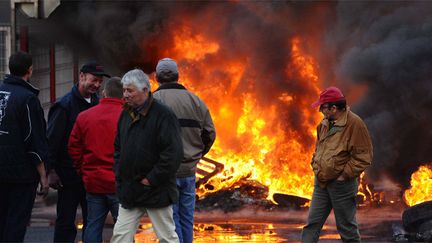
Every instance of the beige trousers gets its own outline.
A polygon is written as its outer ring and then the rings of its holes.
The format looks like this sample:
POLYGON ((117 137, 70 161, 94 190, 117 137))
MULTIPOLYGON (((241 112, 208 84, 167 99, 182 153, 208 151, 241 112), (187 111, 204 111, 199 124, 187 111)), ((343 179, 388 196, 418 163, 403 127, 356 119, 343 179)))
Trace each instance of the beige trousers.
POLYGON ((141 208, 125 209, 120 206, 119 209, 119 213, 117 221, 114 226, 112 239, 111 240, 112 243, 130 243, 134 242, 134 236, 139 225, 141 217, 146 213, 149 217, 151 221, 154 230, 157 236, 159 243, 179 243, 179 239, 175 231, 175 226, 173 218, 173 212, 172 205, 162 208, 141 208))

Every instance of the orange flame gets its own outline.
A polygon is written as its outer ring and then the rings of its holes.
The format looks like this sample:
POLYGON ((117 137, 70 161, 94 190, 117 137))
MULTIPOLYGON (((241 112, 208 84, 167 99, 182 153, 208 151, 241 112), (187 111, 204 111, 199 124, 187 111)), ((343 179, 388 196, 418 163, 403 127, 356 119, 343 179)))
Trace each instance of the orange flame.
POLYGON ((207 156, 225 165, 224 171, 211 178, 206 184, 211 186, 202 185, 197 190, 198 196, 203 196, 208 193, 231 187, 236 182, 241 179, 256 180, 269 188, 268 198, 272 200, 272 195, 277 192, 295 195, 310 198, 313 190, 313 174, 309 164, 314 148, 313 144, 306 144, 302 139, 308 137, 310 141, 314 141, 316 137, 315 125, 320 121, 320 114, 309 106, 319 94, 317 66, 313 58, 302 52, 300 37, 288 41, 291 52, 285 72, 287 81, 292 80, 298 80, 310 91, 302 97, 286 91, 276 91, 274 103, 268 104, 262 104, 257 93, 254 80, 250 80, 249 59, 231 54, 230 59, 225 58, 221 61, 219 55, 222 49, 217 40, 213 40, 201 34, 197 34, 189 28, 182 28, 174 33, 175 47, 171 50, 166 50, 163 54, 178 60, 180 71, 180 83, 203 99, 210 109, 217 131, 217 138, 211 150, 207 156), (291 128, 290 124, 285 124, 281 116, 282 112, 293 108, 297 109, 303 120, 303 130, 291 128), (244 74, 248 69, 248 75, 244 74))
POLYGON ((174 36, 174 41, 175 45, 174 50, 176 52, 182 52, 186 50, 184 58, 191 60, 199 61, 205 57, 205 55, 210 54, 216 53, 219 49, 219 45, 214 42, 207 42, 204 37, 200 34, 193 35, 188 27, 183 27, 183 30, 179 32, 180 34, 174 36))
POLYGON ((428 166, 420 166, 418 170, 411 175, 411 188, 404 192, 404 200, 407 205, 411 206, 427 201, 432 200, 432 169, 428 166))

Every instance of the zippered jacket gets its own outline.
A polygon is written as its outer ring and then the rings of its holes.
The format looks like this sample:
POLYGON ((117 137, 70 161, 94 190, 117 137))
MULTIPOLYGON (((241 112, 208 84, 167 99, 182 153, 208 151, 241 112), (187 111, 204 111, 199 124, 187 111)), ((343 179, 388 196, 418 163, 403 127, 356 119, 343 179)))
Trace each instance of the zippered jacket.
POLYGON ((177 172, 177 177, 185 177, 194 176, 196 172, 197 163, 210 149, 214 142, 216 137, 216 133, 212 118, 206 104, 197 96, 186 89, 183 85, 176 83, 164 83, 153 94, 155 99, 159 100, 173 111, 178 119, 182 130, 182 139, 184 150, 184 156, 179 169, 177 172))
POLYGON ((48 147, 46 136, 46 125, 43 110, 38 98, 39 90, 34 87, 29 83, 16 76, 11 75, 7 75, 4 81, 0 88, 0 182, 17 183, 33 183, 39 181, 39 175, 36 168, 38 164, 47 160, 48 147))
POLYGON ((103 98, 98 105, 91 108, 80 113, 77 118, 69 138, 69 143, 68 150, 74 165, 78 173, 82 178, 86 191, 91 193, 110 194, 115 193, 115 177, 113 169, 114 161, 114 140, 117 130, 117 123, 122 110, 123 100, 115 98, 103 98))
POLYGON ((368 130, 362 119, 347 108, 347 109, 331 128, 328 120, 324 119, 317 127, 317 136, 316 149, 311 164, 320 186, 325 187, 327 183, 338 178, 341 174, 346 179, 356 178, 371 164, 373 156, 373 149, 368 130))

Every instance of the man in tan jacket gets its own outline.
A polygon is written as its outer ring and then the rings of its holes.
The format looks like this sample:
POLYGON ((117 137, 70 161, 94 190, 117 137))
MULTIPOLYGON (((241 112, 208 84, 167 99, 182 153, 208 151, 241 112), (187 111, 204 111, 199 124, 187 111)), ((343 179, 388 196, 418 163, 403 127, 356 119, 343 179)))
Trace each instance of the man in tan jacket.
POLYGON ((196 95, 188 90, 178 82, 179 76, 177 62, 170 58, 164 58, 159 61, 156 67, 156 78, 160 85, 158 89, 153 93, 155 99, 168 106, 175 114, 181 126, 183 149, 184 154, 182 162, 176 174, 176 182, 179 193, 179 201, 173 205, 173 216, 176 227, 176 231, 181 243, 193 243, 193 233, 195 202, 196 194, 195 189, 196 183, 196 179, 195 175, 198 163, 203 156, 208 152, 212 146, 216 136, 216 132, 210 112, 206 104, 196 95))
POLYGON ((356 195, 358 191, 358 177, 371 163, 373 155, 372 143, 366 126, 360 117, 353 113, 346 104, 346 99, 340 90, 335 87, 329 87, 322 92, 318 100, 311 107, 320 107, 319 111, 323 113, 324 118, 317 128, 317 135, 316 148, 311 163, 315 176, 314 190, 308 216, 307 223, 302 232, 301 242, 309 243, 318 241, 321 230, 326 220, 332 209, 334 210, 337 228, 343 242, 360 242, 360 236, 356 219, 356 195))

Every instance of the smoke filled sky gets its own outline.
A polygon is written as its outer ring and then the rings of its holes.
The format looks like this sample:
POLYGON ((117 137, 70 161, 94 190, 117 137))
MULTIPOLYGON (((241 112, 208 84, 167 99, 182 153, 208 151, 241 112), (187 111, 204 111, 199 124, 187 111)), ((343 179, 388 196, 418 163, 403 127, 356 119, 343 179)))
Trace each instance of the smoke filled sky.
MULTIPOLYGON (((260 102, 265 104, 274 102, 274 90, 289 92, 297 100, 294 104, 303 108, 316 98, 316 92, 305 79, 287 76, 286 68, 291 57, 290 40, 300 36, 302 49, 317 61, 319 85, 322 89, 330 85, 337 85, 345 92, 352 109, 364 119, 370 130, 374 145, 374 165, 367 171, 371 179, 378 180, 387 174, 394 182, 407 186, 411 174, 421 165, 432 161, 432 150, 429 142, 432 137, 432 14, 432 3, 425 1, 368 2, 362 1, 332 2, 241 2, 154 2, 66 1, 46 20, 35 25, 42 26, 32 38, 43 43, 48 39, 52 42, 63 42, 83 54, 98 58, 119 75, 131 68, 139 67, 148 73, 153 72, 158 59, 175 45, 174 34, 185 24, 193 30, 220 44, 219 60, 209 55, 200 60, 205 65, 213 65, 216 69, 221 57, 226 61, 242 56, 247 66, 239 87, 245 87, 254 79, 256 91, 260 94, 260 102)), ((304 130, 305 118, 295 109, 281 113, 281 118, 294 130, 304 130)), ((313 140, 306 135, 303 139, 307 146, 313 146, 313 140)), ((195 79, 202 79, 197 69, 195 79)))
POLYGON ((352 108, 364 118, 372 134, 374 145, 374 164, 368 172, 376 178, 380 178, 387 172, 395 181, 407 185, 410 176, 420 164, 425 164, 432 161, 432 151, 430 143, 432 136, 432 19, 430 13, 432 9, 432 2, 400 2, 392 3, 386 2, 370 4, 361 2, 353 2, 338 5, 335 10, 338 17, 334 29, 327 33, 327 46, 339 46, 337 57, 333 70, 336 76, 336 81, 345 87, 363 84, 367 86, 367 90, 360 101, 352 108))

